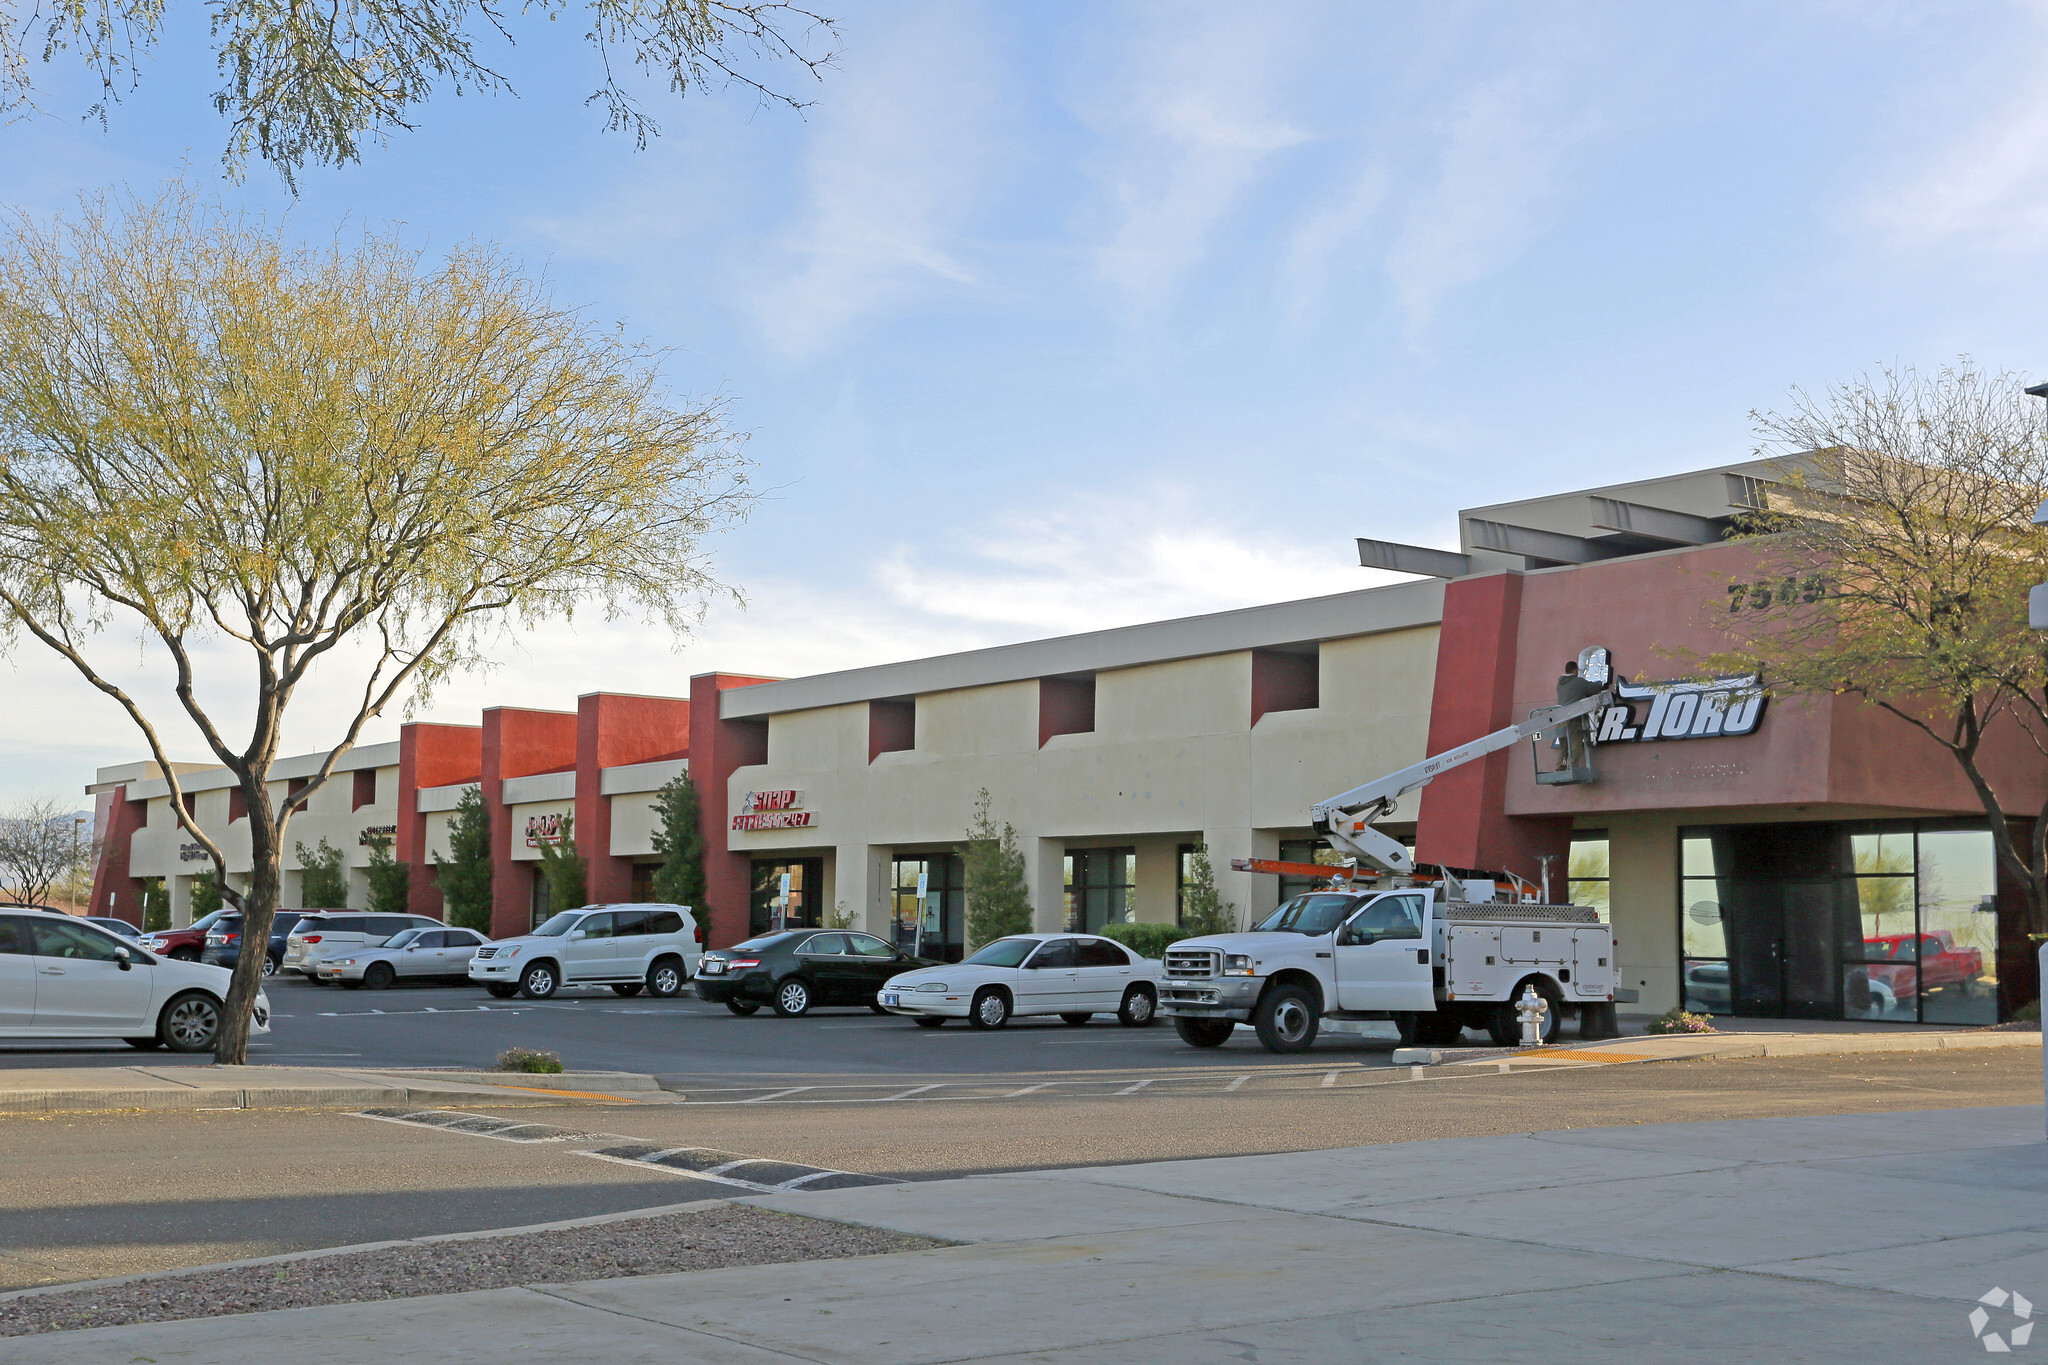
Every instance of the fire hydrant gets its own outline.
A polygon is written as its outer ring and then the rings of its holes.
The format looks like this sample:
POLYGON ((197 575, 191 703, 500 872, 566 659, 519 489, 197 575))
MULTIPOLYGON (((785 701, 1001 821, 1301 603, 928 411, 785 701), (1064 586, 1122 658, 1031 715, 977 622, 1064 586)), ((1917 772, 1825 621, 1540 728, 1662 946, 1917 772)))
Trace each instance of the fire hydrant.
POLYGON ((1549 1009, 1548 1002, 1530 986, 1525 986, 1524 994, 1516 1001, 1518 1019, 1522 1026, 1521 1046, 1526 1048, 1543 1047, 1543 1029, 1549 1009))

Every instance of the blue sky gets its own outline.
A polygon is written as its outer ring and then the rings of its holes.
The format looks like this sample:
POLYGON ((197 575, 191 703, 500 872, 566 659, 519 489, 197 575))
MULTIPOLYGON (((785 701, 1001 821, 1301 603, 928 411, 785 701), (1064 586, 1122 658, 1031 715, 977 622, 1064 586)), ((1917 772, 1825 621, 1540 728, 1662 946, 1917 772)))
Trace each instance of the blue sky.
MULTIPOLYGON (((635 623, 578 622, 503 641, 497 670, 444 687, 424 714, 461 720, 491 702, 566 707, 585 690, 682 693, 691 671, 807 672, 1369 585, 1353 536, 1451 544, 1456 508, 1747 457, 1751 410, 1885 362, 1937 365, 1960 354, 2019 371, 2039 364, 2048 189, 2048 9, 1988 4, 1000 4, 951 1, 850 6, 842 58, 802 118, 732 95, 650 100, 666 134, 641 153, 581 103, 597 78, 572 22, 521 26, 522 47, 492 51, 523 97, 440 98, 356 168, 307 171, 296 204, 262 166, 222 191, 322 236, 343 222, 400 222, 429 248, 489 237, 548 274, 561 297, 669 347, 678 390, 727 393, 772 500, 715 546, 719 568, 750 604, 718 607, 682 646, 635 623)), ((103 130, 73 117, 93 92, 48 69, 50 117, 0 127, 0 199, 53 213, 85 190, 188 172, 211 182, 226 129, 212 112, 202 10, 174 4, 177 27, 103 130)), ((0 795, 75 792, 96 766, 140 753, 112 708, 24 644, 0 674, 0 795)), ((299 699, 288 746, 320 744, 343 688, 338 669, 299 699)), ((138 687, 155 676, 127 641, 138 687)))

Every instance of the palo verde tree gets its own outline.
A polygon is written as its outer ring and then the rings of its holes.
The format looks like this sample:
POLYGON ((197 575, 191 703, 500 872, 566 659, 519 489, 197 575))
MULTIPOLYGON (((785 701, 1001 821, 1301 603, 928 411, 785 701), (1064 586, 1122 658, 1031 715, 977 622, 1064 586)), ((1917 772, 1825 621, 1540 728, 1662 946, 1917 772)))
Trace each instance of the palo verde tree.
POLYGON ((2048 926, 2048 809, 2013 811, 1982 761, 1987 741, 2029 745, 2048 761, 2048 648, 2027 623, 2028 588, 2048 577, 2048 535, 2031 523, 2048 490, 2048 449, 2039 412, 2015 376, 1982 374, 1965 361, 1929 377, 1906 368, 1834 387, 1820 400, 1798 392, 1790 411, 1755 415, 1765 454, 1783 457, 1784 478, 1747 529, 1762 569, 1709 609, 1735 646, 1707 662, 1717 672, 1760 671, 1773 694, 1852 695, 1905 721, 1952 756, 1982 804, 2000 865, 2026 891, 2032 931, 2048 926), (2015 837, 2015 816, 2032 817, 2032 835, 2015 837))
MULTIPOLYGON (((223 83, 211 100, 230 125, 223 163, 238 176, 252 153, 273 165, 289 188, 305 164, 340 166, 360 160, 363 140, 381 143, 394 131, 410 130, 415 110, 437 90, 515 93, 506 77, 487 65, 478 38, 513 40, 506 14, 484 0, 344 0, 316 7, 283 0, 237 0, 212 6, 211 42, 223 83)), ((736 85, 766 102, 801 110, 807 102, 768 83, 776 63, 818 79, 837 57, 835 21, 785 0, 585 0, 589 26, 584 36, 600 57, 601 84, 584 102, 603 107, 607 131, 626 131, 642 147, 661 130, 632 92, 630 67, 665 84, 676 97, 736 85)), ((164 3, 31 5, 24 0, 0 0, 0 114, 41 108, 31 63, 76 58, 101 82, 101 100, 91 111, 103 122, 125 89, 131 88, 175 7, 164 3)), ((571 6, 564 0, 536 0, 519 10, 520 17, 552 21, 571 6)))
MULTIPOLYGON (((194 816, 185 821, 256 942, 268 937, 292 811, 320 792, 370 720, 482 659, 497 632, 586 609, 635 613, 680 633, 697 620, 713 583, 701 560, 704 536, 748 507, 744 464, 715 404, 674 402, 657 382, 658 354, 561 307, 499 252, 471 245, 432 262, 388 232, 315 247, 172 185, 157 198, 89 198, 74 218, 43 222, 18 211, 0 222, 0 644, 32 639, 61 656, 137 725, 179 806, 184 794, 167 746, 191 731, 232 775, 248 818, 248 884, 228 889, 218 830, 194 816), (291 703, 315 666, 341 706, 322 717, 334 743, 289 801, 271 773, 291 703), (115 681, 134 665, 138 640, 153 653, 176 700, 160 705, 115 681)), ((217 1046, 219 1061, 241 1063, 262 955, 246 953, 236 966, 217 1046)))
POLYGON ((21 801, 0 812, 0 888, 23 904, 42 904, 56 886, 72 882, 78 875, 91 848, 90 842, 82 842, 73 809, 49 798, 34 798, 21 801))

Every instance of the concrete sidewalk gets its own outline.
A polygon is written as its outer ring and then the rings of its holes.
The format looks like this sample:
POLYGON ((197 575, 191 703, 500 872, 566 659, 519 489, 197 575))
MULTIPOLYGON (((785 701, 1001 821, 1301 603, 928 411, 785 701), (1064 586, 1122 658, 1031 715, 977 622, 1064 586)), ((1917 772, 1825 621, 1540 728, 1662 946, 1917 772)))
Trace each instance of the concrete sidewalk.
POLYGON ((1585 1043, 1567 1036, 1554 1046, 1540 1049, 1400 1048, 1393 1053, 1396 1065, 1494 1065, 1512 1059, 1514 1065, 1563 1065, 1681 1060, 1701 1057, 1734 1058, 1835 1055, 2042 1047, 2042 1034, 2037 1030, 1942 1029, 1928 1026, 1868 1026, 1858 1029, 1837 1027, 1829 1030, 1797 1031, 1781 1028, 1739 1028, 1700 1034, 1633 1035, 1585 1043))
MULTIPOLYGON (((1042 1362, 1201 1365, 1396 1361, 1622 1362, 1965 1361, 1985 1356, 1969 1315, 1994 1285, 2048 1305, 2048 1159, 2038 1106, 1599 1129, 1003 1176, 743 1200, 764 1207, 958 1241, 957 1247, 887 1256, 504 1290, 9 1339, 0 1352, 17 1365, 83 1365, 134 1359, 226 1365, 414 1360, 500 1365, 509 1352, 611 1362, 904 1364, 1018 1356, 1042 1362)), ((2006 1332, 2019 1323, 2009 1308, 1989 1312, 1980 1330, 2006 1332)))

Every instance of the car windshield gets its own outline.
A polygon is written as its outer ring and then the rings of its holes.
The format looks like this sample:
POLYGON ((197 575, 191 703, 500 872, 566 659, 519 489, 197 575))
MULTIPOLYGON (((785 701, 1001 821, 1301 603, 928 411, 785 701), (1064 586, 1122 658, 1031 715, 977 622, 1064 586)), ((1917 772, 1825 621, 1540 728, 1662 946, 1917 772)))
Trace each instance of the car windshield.
POLYGON ((223 909, 211 913, 192 924, 190 928, 194 930, 203 930, 212 929, 223 920, 230 917, 239 919, 239 912, 223 909))
POLYGON ((581 910, 560 912, 552 917, 532 931, 535 936, 564 936, 582 917, 581 910))
POLYGON ((402 931, 388 939, 383 946, 388 947, 404 947, 426 931, 418 928, 413 928, 402 931))
POLYGON ((1299 896, 1283 904, 1268 918, 1255 926, 1255 931, 1292 932, 1313 936, 1332 932, 1359 902, 1359 897, 1325 893, 1299 896))
POLYGON ((1040 940, 1029 938, 1009 938, 990 944, 966 959, 967 964, 1013 967, 1020 965, 1040 940))
MULTIPOLYGON (((730 953, 758 953, 769 949, 787 940, 796 937, 796 933, 781 933, 768 935, 738 943, 726 951, 730 953)), ((810 931, 798 931, 806 934, 810 931)))

